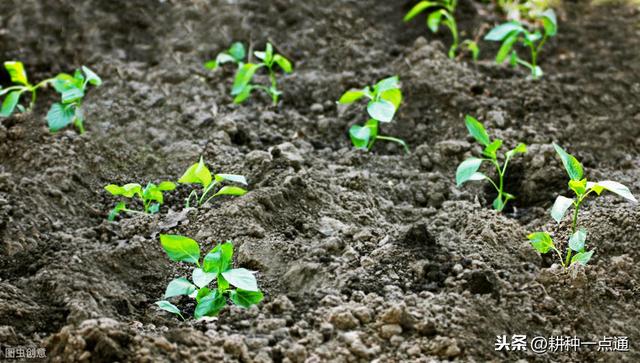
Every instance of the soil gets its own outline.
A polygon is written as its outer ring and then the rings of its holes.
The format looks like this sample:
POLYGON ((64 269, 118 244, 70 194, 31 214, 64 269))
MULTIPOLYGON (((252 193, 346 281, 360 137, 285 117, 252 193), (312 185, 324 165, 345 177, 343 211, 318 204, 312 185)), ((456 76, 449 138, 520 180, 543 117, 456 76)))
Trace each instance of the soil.
MULTIPOLYGON (((33 345, 46 348, 47 360, 55 362, 427 362, 439 361, 640 362, 640 209, 609 194, 586 203, 579 217, 596 252, 588 267, 563 274, 551 256, 542 257, 529 246, 525 235, 542 228, 563 237, 568 224, 556 225, 547 212, 558 194, 568 195, 566 175, 550 144, 557 141, 583 161, 589 179, 617 179, 638 195, 640 185, 640 8, 623 4, 591 5, 585 1, 565 1, 558 10, 561 30, 540 55, 545 78, 529 81, 525 72, 493 64, 496 45, 482 43, 479 63, 447 59, 448 33, 429 34, 422 20, 406 24, 401 19, 414 1, 307 0, 134 1, 6 0, 0 2, 0 60, 22 59, 32 79, 40 79, 87 64, 106 80, 100 88, 92 89, 86 99, 87 133, 79 135, 71 129, 50 135, 43 120, 54 93, 43 92, 34 111, 3 120, 0 127, 0 339, 2 347, 33 345), (183 322, 156 307, 169 280, 187 274, 188 267, 168 261, 157 240, 160 233, 184 234, 210 248, 218 241, 233 240, 237 251, 236 265, 255 270, 266 301, 251 309, 227 308, 216 318, 183 322), (105 217, 116 200, 102 189, 106 184, 174 180, 202 154, 214 171, 247 175, 251 191, 241 198, 223 199, 199 209, 182 209, 190 188, 182 185, 169 196, 158 215, 127 216, 111 224, 105 217), (284 101, 275 109, 264 96, 236 106, 229 95, 232 69, 210 73, 201 64, 237 39, 261 48, 267 40, 294 62, 295 73, 281 78, 284 101), (530 146, 527 155, 516 158, 508 173, 507 190, 518 198, 503 215, 491 210, 491 190, 480 183, 455 188, 455 168, 464 158, 479 152, 463 125, 464 114, 473 114, 511 147, 522 141, 530 146), (383 125, 384 133, 404 138, 413 150, 408 156, 395 144, 378 143, 370 153, 353 150, 345 132, 351 124, 364 121, 364 106, 335 107, 341 92, 397 73, 406 98, 394 123, 383 125), (599 352, 595 349, 541 354, 495 350, 496 335, 577 336, 586 341, 607 336, 627 336, 630 352, 599 352)), ((464 34, 501 20, 489 4, 464 0, 459 6, 460 27, 464 34)), ((8 74, 0 74, 0 85, 8 85, 8 74)), ((176 303, 189 310, 186 298, 176 303)))

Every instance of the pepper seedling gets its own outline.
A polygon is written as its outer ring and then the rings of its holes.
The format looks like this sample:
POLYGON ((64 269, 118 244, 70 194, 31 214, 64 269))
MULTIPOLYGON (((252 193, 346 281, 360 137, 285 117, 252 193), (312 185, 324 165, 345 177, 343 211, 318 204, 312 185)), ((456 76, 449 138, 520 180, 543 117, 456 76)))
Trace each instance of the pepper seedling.
POLYGON ((213 176, 201 157, 198 163, 191 165, 177 182, 185 184, 200 184, 203 189, 200 197, 195 189, 191 192, 186 200, 185 208, 189 208, 191 199, 195 200, 195 208, 205 204, 215 197, 225 195, 240 196, 245 195, 247 191, 241 187, 229 185, 221 185, 225 182, 231 182, 247 186, 248 184, 245 177, 241 175, 229 174, 214 174, 213 176))
POLYGON ((515 199, 515 196, 504 191, 504 177, 510 160, 514 155, 527 152, 526 144, 520 143, 513 149, 508 151, 504 154, 504 161, 501 166, 498 157, 498 150, 503 146, 503 141, 499 139, 491 140, 483 125, 476 119, 469 115, 465 116, 465 123, 468 130, 475 140, 484 147, 483 154, 483 158, 471 157, 462 162, 458 167, 456 173, 456 182, 458 187, 468 181, 488 180, 496 190, 498 194, 492 204, 494 209, 498 211, 502 211, 509 200, 515 199), (495 182, 485 174, 477 171, 485 160, 494 165, 498 174, 498 183, 495 182))
POLYGON ((485 37, 484 40, 501 42, 502 44, 495 58, 497 64, 501 64, 508 58, 511 65, 514 67, 521 65, 529 69, 534 80, 544 75, 538 64, 538 56, 544 45, 549 38, 555 36, 558 30, 556 14, 553 9, 548 9, 537 16, 537 23, 542 24, 542 33, 538 28, 531 33, 520 21, 510 21, 497 26, 490 31, 485 37), (529 48, 531 61, 528 62, 519 57, 516 51, 512 48, 519 42, 529 48))
POLYGON ((636 199, 627 187, 617 182, 608 180, 597 182, 591 182, 584 178, 582 164, 572 155, 568 153, 561 147, 554 143, 553 145, 563 164, 570 178, 568 186, 575 194, 575 198, 569 198, 562 196, 557 197, 551 209, 551 216, 558 224, 563 220, 568 210, 573 206, 573 213, 570 236, 564 260, 549 233, 545 232, 535 232, 528 236, 534 249, 543 254, 552 250, 556 252, 563 267, 567 268, 576 264, 587 265, 595 250, 586 251, 586 245, 587 229, 579 228, 578 223, 579 209, 586 197, 592 194, 599 195, 606 190, 632 202, 637 203, 636 199), (572 252, 577 253, 572 256, 572 252))
POLYGON ((400 88, 399 79, 396 75, 382 80, 378 82, 372 87, 368 86, 362 89, 352 89, 344 93, 338 101, 339 104, 350 104, 359 100, 364 97, 368 98, 367 112, 371 118, 362 126, 358 125, 354 125, 350 128, 349 133, 352 144, 358 149, 370 151, 377 140, 384 140, 398 143, 403 146, 406 153, 409 153, 409 148, 405 141, 394 137, 379 135, 379 122, 386 123, 391 122, 401 103, 403 97, 400 88))
POLYGON ((410 21, 422 12, 429 11, 427 18, 427 27, 435 34, 441 25, 445 25, 450 31, 452 35, 453 41, 448 53, 449 58, 454 59, 457 51, 461 45, 466 47, 471 54, 474 61, 477 61, 479 54, 479 49, 478 45, 475 41, 468 39, 460 43, 459 34, 456 20, 454 15, 457 7, 457 0, 438 0, 434 1, 421 1, 414 6, 404 17, 404 22, 410 21))
POLYGON ((23 106, 19 104, 19 100, 24 93, 31 93, 31 100, 27 109, 32 109, 36 101, 36 93, 39 88, 48 86, 46 85, 54 80, 52 79, 46 79, 34 85, 29 82, 23 63, 18 61, 9 61, 4 62, 4 66, 10 76, 10 78, 14 85, 3 89, 0 85, 0 97, 6 94, 0 110, 0 117, 8 117, 12 115, 15 109, 17 109, 21 112, 25 112, 27 110, 23 106))
POLYGON ((264 51, 257 51, 253 52, 254 56, 260 60, 260 63, 243 62, 246 54, 244 47, 241 43, 235 43, 228 51, 220 53, 215 60, 205 63, 205 67, 212 69, 216 69, 219 64, 229 62, 237 63, 238 67, 232 88, 231 95, 235 96, 234 102, 239 104, 245 101, 250 95, 252 91, 256 89, 264 91, 271 97, 273 105, 276 106, 282 93, 277 87, 277 82, 275 66, 276 64, 287 74, 293 72, 293 67, 291 63, 287 58, 280 54, 275 53, 272 45, 268 42, 264 51), (268 86, 251 83, 255 75, 262 68, 267 68, 270 85, 268 86))
POLYGON ((120 196, 131 199, 137 197, 143 205, 143 211, 132 210, 127 208, 126 203, 122 201, 117 203, 115 207, 111 210, 108 216, 108 221, 113 221, 117 215, 122 212, 137 214, 153 214, 158 212, 160 207, 164 202, 163 192, 174 190, 176 186, 173 182, 165 181, 157 185, 153 183, 148 183, 144 190, 141 185, 136 183, 131 183, 120 186, 113 184, 107 185, 104 189, 115 196, 120 196))
POLYGON ((63 73, 59 74, 53 79, 52 84, 54 88, 61 96, 61 101, 52 105, 47 115, 47 120, 50 131, 55 132, 71 124, 75 126, 80 134, 84 133, 84 115, 82 107, 82 102, 87 90, 88 83, 97 87, 103 83, 99 76, 87 67, 83 66, 80 69, 76 70, 73 76, 63 73))
POLYGON ((257 282, 253 272, 243 268, 232 268, 233 252, 233 244, 229 241, 216 246, 200 261, 200 246, 195 240, 179 235, 160 235, 160 242, 169 259, 176 262, 183 262, 195 265, 191 277, 191 281, 184 277, 176 278, 169 283, 164 294, 164 299, 155 303, 162 309, 177 315, 184 319, 178 307, 166 300, 178 296, 188 296, 195 299, 197 304, 193 316, 197 319, 207 316, 216 316, 227 304, 227 297, 234 305, 244 308, 248 308, 261 302, 264 296, 257 286, 257 282), (209 286, 214 280, 216 284, 215 288, 209 286))

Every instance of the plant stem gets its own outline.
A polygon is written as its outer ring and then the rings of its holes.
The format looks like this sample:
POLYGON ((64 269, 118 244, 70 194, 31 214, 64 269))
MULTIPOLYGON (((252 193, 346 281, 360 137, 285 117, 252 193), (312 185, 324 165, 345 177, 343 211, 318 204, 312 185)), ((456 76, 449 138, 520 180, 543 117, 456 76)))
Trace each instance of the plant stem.
POLYGON ((277 106, 278 101, 277 84, 275 74, 271 66, 268 67, 269 71, 269 76, 271 84, 271 88, 270 93, 272 97, 273 105, 273 106, 277 106))
MULTIPOLYGON (((402 145, 406 153, 409 154, 410 152, 409 148, 405 141, 402 140, 398 138, 387 136, 377 136, 376 139, 384 140, 398 143, 398 144, 402 145)), ((372 142, 371 146, 373 144, 372 142)))
MULTIPOLYGON (((577 221, 579 209, 581 203, 583 199, 582 197, 579 197, 577 201, 573 203, 575 207, 573 215, 572 222, 571 235, 575 234, 577 227, 577 221)), ((565 261, 565 266, 568 266, 571 258, 572 252, 571 248, 567 247, 567 253, 565 261)))

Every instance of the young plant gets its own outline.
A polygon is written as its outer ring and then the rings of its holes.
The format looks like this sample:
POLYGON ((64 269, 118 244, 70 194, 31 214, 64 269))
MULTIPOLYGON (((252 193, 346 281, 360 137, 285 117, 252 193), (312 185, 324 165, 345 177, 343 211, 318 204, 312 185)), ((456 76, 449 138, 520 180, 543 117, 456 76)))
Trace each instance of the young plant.
POLYGON ((115 196, 120 196, 131 199, 137 197, 143 205, 143 211, 139 211, 128 209, 125 202, 118 202, 114 208, 110 212, 108 216, 108 221, 113 221, 120 212, 124 212, 136 214, 153 214, 158 212, 160 207, 164 202, 163 191, 173 191, 176 186, 173 182, 165 181, 157 185, 153 183, 148 183, 144 190, 140 184, 134 183, 127 184, 120 186, 113 184, 107 185, 104 189, 115 196))
POLYGON ((414 6, 404 17, 404 21, 407 22, 411 20, 419 14, 425 11, 429 11, 427 18, 427 27, 435 34, 441 25, 445 25, 450 31, 453 37, 453 41, 448 53, 449 58, 454 59, 457 51, 461 45, 466 47, 471 53, 475 62, 479 54, 479 47, 475 41, 468 39, 464 41, 460 44, 458 29, 454 14, 457 6, 457 0, 437 0, 433 1, 421 1, 414 6))
POLYGON ((267 42, 265 51, 254 51, 254 56, 260 60, 260 63, 244 63, 245 52, 244 47, 241 43, 235 43, 228 51, 220 53, 214 60, 205 63, 205 67, 212 69, 216 69, 220 63, 233 62, 238 64, 238 69, 236 73, 232 88, 231 95, 235 96, 234 102, 239 104, 246 100, 254 89, 262 90, 268 94, 271 98, 274 106, 278 104, 279 98, 282 93, 277 87, 277 82, 275 64, 286 73, 291 73, 293 69, 291 62, 283 55, 275 53, 272 45, 267 42), (268 86, 264 85, 251 83, 255 74, 262 68, 267 68, 270 83, 268 86))
POLYGON ((205 316, 216 316, 227 304, 227 299, 237 306, 244 308, 248 308, 259 303, 263 300, 263 294, 258 288, 256 279, 252 271, 242 268, 232 268, 233 252, 233 243, 227 242, 216 246, 200 261, 200 247, 197 242, 192 239, 178 235, 160 235, 160 243, 171 261, 184 262, 195 265, 191 277, 191 281, 183 277, 174 279, 167 285, 163 300, 155 302, 162 309, 177 315, 184 319, 178 307, 166 300, 173 297, 185 295, 196 300, 196 307, 194 313, 196 320, 205 316), (215 281, 216 287, 208 287, 215 281))
POLYGON ((240 187, 229 185, 222 185, 223 182, 231 182, 240 184, 247 186, 248 184, 245 177, 241 175, 227 174, 214 174, 213 176, 204 163, 202 156, 199 161, 188 168, 178 182, 185 184, 200 184, 203 189, 200 197, 195 189, 191 192, 186 200, 186 208, 190 208, 190 202, 192 198, 195 202, 195 208, 205 204, 215 197, 225 195, 240 196, 245 195, 247 191, 240 187))
POLYGON ((76 70, 73 76, 63 73, 56 76, 51 83, 55 90, 61 95, 61 101, 52 105, 47 115, 48 124, 50 131, 54 132, 66 127, 71 124, 75 126, 80 134, 84 133, 84 114, 82 108, 82 102, 86 92, 88 84, 98 87, 103 83, 100 77, 88 68, 82 65, 81 70, 76 70))
POLYGON ((552 9, 548 9, 537 16, 537 22, 541 24, 543 31, 537 29, 531 33, 520 21, 510 21, 495 27, 485 36, 484 40, 501 42, 502 44, 495 59, 497 64, 501 64, 508 58, 511 65, 514 67, 521 65, 529 69, 534 80, 544 75, 538 64, 538 56, 542 48, 548 39, 556 35, 558 30, 556 14, 552 9), (530 49, 530 63, 524 60, 518 56, 517 52, 513 49, 514 45, 519 42, 530 49))
POLYGON ((465 118, 465 124, 470 134, 484 147, 483 154, 483 158, 479 158, 471 157, 461 163, 458 167, 456 173, 456 182, 458 187, 468 181, 488 180, 494 187, 498 194, 492 204, 494 209, 502 212, 508 201, 516 197, 504 191, 504 176, 506 172, 509 161, 515 155, 519 153, 525 153, 527 149, 525 144, 519 143, 515 148, 504 153, 503 163, 501 166, 498 157, 498 150, 502 147, 503 141, 499 139, 491 140, 483 125, 477 120, 468 114, 465 118), (498 184, 486 175, 478 171, 484 161, 487 161, 494 165, 498 174, 498 184))
POLYGON ((16 108, 21 112, 25 112, 27 110, 23 106, 19 104, 19 100, 24 93, 31 93, 31 100, 27 109, 31 110, 35 104, 36 98, 36 92, 39 88, 44 87, 49 83, 53 81, 53 79, 46 79, 34 85, 29 82, 23 63, 18 61, 8 61, 3 63, 6 70, 7 70, 14 85, 3 89, 0 85, 0 97, 6 95, 0 109, 0 117, 7 117, 11 116, 16 108))
POLYGON ((570 178, 567 186, 574 192, 575 198, 569 198, 562 196, 558 196, 551 210, 551 217, 558 223, 562 221, 567 211, 573 207, 571 232, 564 260, 549 233, 545 232, 532 233, 528 237, 532 245, 539 253, 543 254, 552 250, 556 252, 563 267, 567 268, 575 264, 586 265, 594 253, 594 248, 587 252, 585 243, 587 234, 586 228, 579 228, 578 221, 579 209, 587 196, 594 194, 599 196, 605 190, 609 191, 637 204, 636 199, 627 187, 617 182, 608 180, 597 182, 591 182, 583 177, 583 166, 574 156, 568 153, 561 147, 554 143, 553 145, 563 164, 570 178), (577 253, 572 256, 573 251, 577 253))
POLYGON ((395 76, 382 80, 375 84, 372 88, 368 86, 362 89, 352 89, 344 93, 337 103, 344 104, 350 104, 359 100, 363 97, 368 98, 367 112, 371 118, 366 122, 364 126, 354 125, 350 128, 349 133, 353 145, 358 149, 370 151, 377 139, 399 143, 403 147, 406 153, 409 153, 409 149, 405 141, 394 137, 379 135, 379 122, 386 123, 391 122, 402 101, 402 93, 400 89, 399 78, 395 76))

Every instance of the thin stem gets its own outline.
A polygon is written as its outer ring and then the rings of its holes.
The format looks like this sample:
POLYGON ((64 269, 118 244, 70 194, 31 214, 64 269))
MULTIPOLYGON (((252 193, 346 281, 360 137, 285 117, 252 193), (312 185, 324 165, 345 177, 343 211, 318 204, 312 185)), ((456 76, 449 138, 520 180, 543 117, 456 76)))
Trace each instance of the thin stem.
POLYGON ((16 90, 22 89, 24 93, 24 91, 29 90, 29 88, 28 87, 20 86, 13 86, 1 89, 0 90, 0 96, 11 91, 16 90))
POLYGON ((378 139, 394 142, 395 142, 403 146, 404 149, 407 154, 411 153, 410 152, 410 151, 406 142, 398 138, 387 136, 380 136, 380 135, 375 138, 378 139))
POLYGON ((269 72, 269 76, 271 83, 271 88, 270 93, 272 97, 273 105, 273 106, 277 106, 278 100, 277 82, 276 79, 275 74, 273 71, 272 66, 268 67, 269 72))
MULTIPOLYGON (((576 202, 574 202, 574 206, 575 206, 572 220, 572 224, 571 235, 575 234, 577 226, 577 221, 579 209, 584 197, 586 194, 581 197, 580 196, 576 202)), ((567 253, 565 261, 565 266, 568 266, 571 258, 572 252, 571 248, 567 247, 567 253)))
POLYGON ((202 195, 199 200, 198 202, 198 206, 201 206, 207 202, 203 202, 206 197, 211 190, 216 184, 217 186, 217 181, 213 181, 204 189, 202 195))
POLYGON ((189 208, 190 206, 190 199, 194 196, 195 196, 195 200, 197 204, 198 202, 198 196, 196 191, 195 190, 191 190, 193 191, 191 192, 186 200, 185 208, 189 208))
POLYGON ((557 254, 563 267, 567 266, 565 265, 567 264, 563 262, 563 260, 562 256, 560 252, 557 248, 554 247, 553 249, 557 254))

